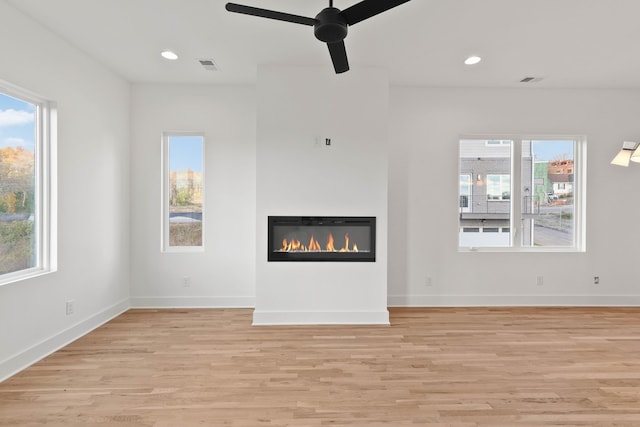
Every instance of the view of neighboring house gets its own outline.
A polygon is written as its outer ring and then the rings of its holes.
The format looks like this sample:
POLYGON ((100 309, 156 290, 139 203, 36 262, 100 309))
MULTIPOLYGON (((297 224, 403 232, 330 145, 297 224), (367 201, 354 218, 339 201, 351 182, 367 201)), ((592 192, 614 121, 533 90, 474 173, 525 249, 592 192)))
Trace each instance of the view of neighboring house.
MULTIPOLYGON (((514 140, 482 140, 460 140, 460 218, 459 247, 491 247, 512 246, 512 217, 514 213, 513 195, 513 166, 514 140)), ((560 233, 572 233, 573 222, 573 191, 574 159, 552 160, 539 160, 538 156, 552 145, 554 141, 535 141, 523 140, 518 148, 520 176, 518 194, 521 201, 518 207, 522 225, 519 244, 523 247, 547 245, 554 246, 565 244, 571 237, 560 233)))
POLYGON ((510 241, 511 183, 511 141, 465 140, 460 142, 460 246, 475 246, 481 243, 488 246, 508 246, 510 241))
POLYGON ((550 193, 557 198, 565 198, 570 197, 573 193, 574 171, 574 160, 558 160, 556 161, 549 162, 549 169, 548 176, 552 187, 550 193))

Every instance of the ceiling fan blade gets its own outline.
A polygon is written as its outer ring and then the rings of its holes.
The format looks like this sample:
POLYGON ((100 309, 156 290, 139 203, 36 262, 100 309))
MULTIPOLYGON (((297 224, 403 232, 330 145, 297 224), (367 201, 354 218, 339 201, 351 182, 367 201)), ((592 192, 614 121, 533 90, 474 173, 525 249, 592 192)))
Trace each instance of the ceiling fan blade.
POLYGON ((400 5, 409 1, 410 0, 364 0, 344 10, 340 13, 345 19, 348 25, 352 25, 400 5))
POLYGON ((327 43, 336 74, 342 73, 348 71, 349 67, 344 40, 334 43, 327 43))
POLYGON ((311 26, 315 25, 316 19, 312 18, 275 11, 253 7, 232 3, 227 3, 225 7, 227 11, 261 17, 311 26))

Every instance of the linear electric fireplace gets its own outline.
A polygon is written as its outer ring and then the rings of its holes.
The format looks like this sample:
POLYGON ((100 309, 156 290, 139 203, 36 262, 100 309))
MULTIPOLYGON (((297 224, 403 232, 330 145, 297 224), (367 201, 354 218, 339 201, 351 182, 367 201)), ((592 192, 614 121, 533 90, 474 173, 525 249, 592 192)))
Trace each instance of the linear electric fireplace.
POLYGON ((360 262, 375 262, 376 217, 312 217, 290 216, 268 216, 268 261, 337 261, 360 262))

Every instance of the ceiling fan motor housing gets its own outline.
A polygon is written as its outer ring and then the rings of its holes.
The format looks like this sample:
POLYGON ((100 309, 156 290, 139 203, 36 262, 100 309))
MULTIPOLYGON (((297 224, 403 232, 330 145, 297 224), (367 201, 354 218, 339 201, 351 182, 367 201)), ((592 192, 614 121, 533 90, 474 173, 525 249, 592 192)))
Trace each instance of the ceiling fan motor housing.
POLYGON ((321 41, 328 43, 334 43, 342 41, 347 36, 348 30, 348 25, 345 19, 340 14, 340 10, 336 8, 330 7, 322 10, 316 17, 316 23, 314 26, 314 33, 316 38, 321 41))

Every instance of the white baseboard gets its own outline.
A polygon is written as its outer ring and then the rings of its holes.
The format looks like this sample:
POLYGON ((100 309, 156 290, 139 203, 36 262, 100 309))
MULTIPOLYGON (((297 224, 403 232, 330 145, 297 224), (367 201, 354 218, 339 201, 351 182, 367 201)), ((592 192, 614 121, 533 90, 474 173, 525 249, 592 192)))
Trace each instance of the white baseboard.
POLYGON ((388 310, 369 312, 288 312, 263 311, 255 310, 253 316, 253 326, 283 325, 341 325, 339 324, 351 325, 355 324, 362 325, 389 325, 389 315, 388 310))
POLYGON ((640 306, 640 295, 388 295, 388 307, 451 307, 498 306, 602 306, 640 306))
POLYGON ((118 316, 129 309, 129 297, 87 318, 43 341, 23 351, 0 362, 0 382, 1 382, 30 366, 102 325, 112 319, 118 316))
POLYGON ((176 296, 178 297, 131 297, 131 307, 134 308, 253 308, 255 305, 255 297, 205 297, 203 296, 189 297, 176 296))

